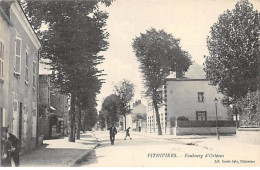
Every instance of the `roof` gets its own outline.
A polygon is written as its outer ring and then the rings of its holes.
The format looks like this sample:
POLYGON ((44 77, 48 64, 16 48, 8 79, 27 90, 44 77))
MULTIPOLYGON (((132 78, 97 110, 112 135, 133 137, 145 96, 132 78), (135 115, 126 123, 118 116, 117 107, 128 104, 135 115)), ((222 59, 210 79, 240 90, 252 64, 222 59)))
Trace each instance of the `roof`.
POLYGON ((14 3, 12 3, 11 8, 13 11, 15 15, 25 29, 26 32, 33 43, 37 48, 38 49, 42 48, 41 47, 41 44, 38 37, 37 36, 34 30, 28 20, 28 19, 25 14, 21 6, 17 0, 13 0, 14 3))
POLYGON ((129 114, 146 114, 146 106, 144 104, 140 103, 140 104, 134 107, 129 114))
POLYGON ((193 62, 193 63, 189 68, 187 72, 186 72, 184 77, 180 78, 176 78, 176 74, 175 72, 171 74, 167 77, 166 76, 166 81, 208 81, 207 77, 206 79, 206 75, 205 71, 204 71, 202 66, 195 62, 193 62))

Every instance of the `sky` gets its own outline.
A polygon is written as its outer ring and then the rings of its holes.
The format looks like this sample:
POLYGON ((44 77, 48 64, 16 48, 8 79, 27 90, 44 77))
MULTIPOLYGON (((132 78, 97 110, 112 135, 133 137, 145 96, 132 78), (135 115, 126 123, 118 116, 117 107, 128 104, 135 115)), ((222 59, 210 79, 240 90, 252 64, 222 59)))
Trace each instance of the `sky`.
MULTIPOLYGON (((109 15, 106 28, 110 35, 108 40, 110 45, 107 51, 103 52, 105 59, 99 68, 104 70, 106 82, 102 87, 101 92, 97 97, 98 105, 97 109, 100 110, 103 99, 114 92, 114 86, 125 78, 135 84, 135 95, 133 101, 138 100, 142 100, 146 104, 145 98, 141 95, 144 90, 142 82, 142 76, 139 69, 139 64, 132 48, 133 39, 150 28, 154 28, 158 30, 162 29, 171 34, 176 38, 181 39, 180 43, 183 50, 188 51, 191 56, 193 61, 201 65, 203 64, 204 60, 203 56, 208 54, 206 43, 206 39, 209 34, 211 26, 218 20, 218 16, 228 9, 233 9, 238 0, 115 0, 110 7, 101 7, 101 9, 107 11, 109 15)), ((260 10, 260 0, 248 0, 254 5, 254 9, 260 10)), ((42 65, 39 73, 48 73, 42 69, 42 65)))

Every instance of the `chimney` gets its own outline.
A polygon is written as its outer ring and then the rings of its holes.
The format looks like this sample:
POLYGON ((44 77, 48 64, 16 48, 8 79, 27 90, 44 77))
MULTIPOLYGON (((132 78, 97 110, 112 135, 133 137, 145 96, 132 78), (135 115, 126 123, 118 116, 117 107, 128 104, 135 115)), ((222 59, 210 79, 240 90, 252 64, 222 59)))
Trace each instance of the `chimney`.
POLYGON ((182 78, 183 76, 183 72, 181 68, 177 67, 176 70, 176 78, 182 78))

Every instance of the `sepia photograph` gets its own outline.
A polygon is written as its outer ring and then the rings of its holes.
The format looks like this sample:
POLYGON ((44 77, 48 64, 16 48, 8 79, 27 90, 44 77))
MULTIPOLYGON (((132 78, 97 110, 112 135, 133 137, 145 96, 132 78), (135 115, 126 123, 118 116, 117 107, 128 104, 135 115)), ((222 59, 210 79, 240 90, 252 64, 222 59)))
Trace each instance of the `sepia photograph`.
POLYGON ((1 158, 0 167, 38 167, 72 168, 93 167, 133 167, 137 168, 152 167, 260 167, 260 0, 0 0, 0 94, 1 158))

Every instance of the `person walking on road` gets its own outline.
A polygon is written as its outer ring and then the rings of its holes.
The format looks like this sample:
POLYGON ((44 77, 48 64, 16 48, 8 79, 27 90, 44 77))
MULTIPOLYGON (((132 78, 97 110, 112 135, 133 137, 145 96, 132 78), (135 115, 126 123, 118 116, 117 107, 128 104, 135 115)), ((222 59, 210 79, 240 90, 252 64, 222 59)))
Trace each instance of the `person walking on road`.
POLYGON ((131 140, 132 138, 130 136, 129 130, 130 132, 130 128, 129 126, 126 130, 126 135, 124 139, 125 141, 126 139, 126 138, 128 135, 131 140))
POLYGON ((108 133, 110 133, 110 137, 111 145, 114 145, 115 137, 116 133, 117 135, 117 130, 113 124, 110 128, 107 129, 111 132, 108 133))

